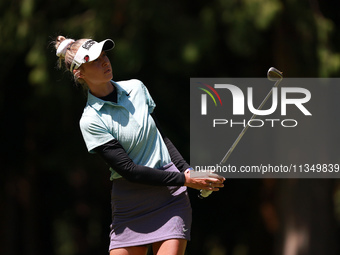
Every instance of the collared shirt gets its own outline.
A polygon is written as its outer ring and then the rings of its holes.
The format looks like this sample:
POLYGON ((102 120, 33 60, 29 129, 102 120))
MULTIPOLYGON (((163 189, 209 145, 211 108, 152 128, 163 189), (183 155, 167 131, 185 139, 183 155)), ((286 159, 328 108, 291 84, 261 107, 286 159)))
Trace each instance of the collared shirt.
MULTIPOLYGON (((160 133, 157 128, 153 119, 150 115, 156 106, 147 89, 141 81, 135 79, 126 81, 112 82, 117 90, 117 103, 102 100, 92 95, 89 90, 87 103, 79 123, 83 137, 89 152, 94 153, 93 149, 114 139, 118 140, 135 164, 155 168, 159 168, 171 162, 169 153, 160 133)), ((112 174, 110 179, 122 177, 111 168, 112 174)))

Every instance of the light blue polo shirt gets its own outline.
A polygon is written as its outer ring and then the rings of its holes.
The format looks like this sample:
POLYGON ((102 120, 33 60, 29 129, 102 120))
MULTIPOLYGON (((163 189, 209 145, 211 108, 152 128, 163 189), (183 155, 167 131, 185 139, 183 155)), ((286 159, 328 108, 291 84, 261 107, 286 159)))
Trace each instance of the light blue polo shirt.
MULTIPOLYGON (((80 122, 81 131, 89 153, 94 153, 93 149, 114 139, 118 140, 135 164, 146 166, 153 168, 159 168, 171 162, 169 153, 160 133, 157 128, 153 119, 150 115, 156 106, 145 85, 139 80, 134 79, 129 81, 112 82, 117 90, 117 103, 102 100, 92 95, 89 90, 87 103, 84 109, 80 122)), ((110 167, 111 172, 112 172, 110 180, 122 177, 110 167)))

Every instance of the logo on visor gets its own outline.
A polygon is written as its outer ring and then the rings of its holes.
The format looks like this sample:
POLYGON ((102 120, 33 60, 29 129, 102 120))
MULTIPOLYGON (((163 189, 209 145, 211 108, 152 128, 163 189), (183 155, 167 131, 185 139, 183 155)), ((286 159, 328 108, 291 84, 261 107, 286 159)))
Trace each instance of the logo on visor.
POLYGON ((82 46, 84 49, 89 50, 92 46, 93 45, 96 43, 94 40, 89 40, 85 42, 82 46))

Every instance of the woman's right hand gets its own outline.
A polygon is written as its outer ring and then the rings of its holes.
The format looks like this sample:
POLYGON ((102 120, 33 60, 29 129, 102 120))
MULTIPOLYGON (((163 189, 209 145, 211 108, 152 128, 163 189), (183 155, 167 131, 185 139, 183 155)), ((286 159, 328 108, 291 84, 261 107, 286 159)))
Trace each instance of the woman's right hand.
POLYGON ((190 170, 186 170, 184 174, 185 174, 185 182, 184 186, 185 186, 199 190, 219 191, 219 187, 220 188, 224 187, 223 183, 225 180, 225 178, 215 173, 211 172, 199 172, 190 170))

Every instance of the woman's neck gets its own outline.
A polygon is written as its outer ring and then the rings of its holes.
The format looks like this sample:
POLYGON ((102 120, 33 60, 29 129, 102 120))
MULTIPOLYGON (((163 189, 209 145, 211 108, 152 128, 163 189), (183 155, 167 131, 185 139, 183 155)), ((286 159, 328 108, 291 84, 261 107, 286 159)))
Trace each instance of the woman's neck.
POLYGON ((108 95, 113 92, 114 88, 114 87, 111 82, 112 81, 108 81, 108 82, 101 85, 95 85, 89 86, 89 87, 91 94, 97 97, 104 97, 108 95))

